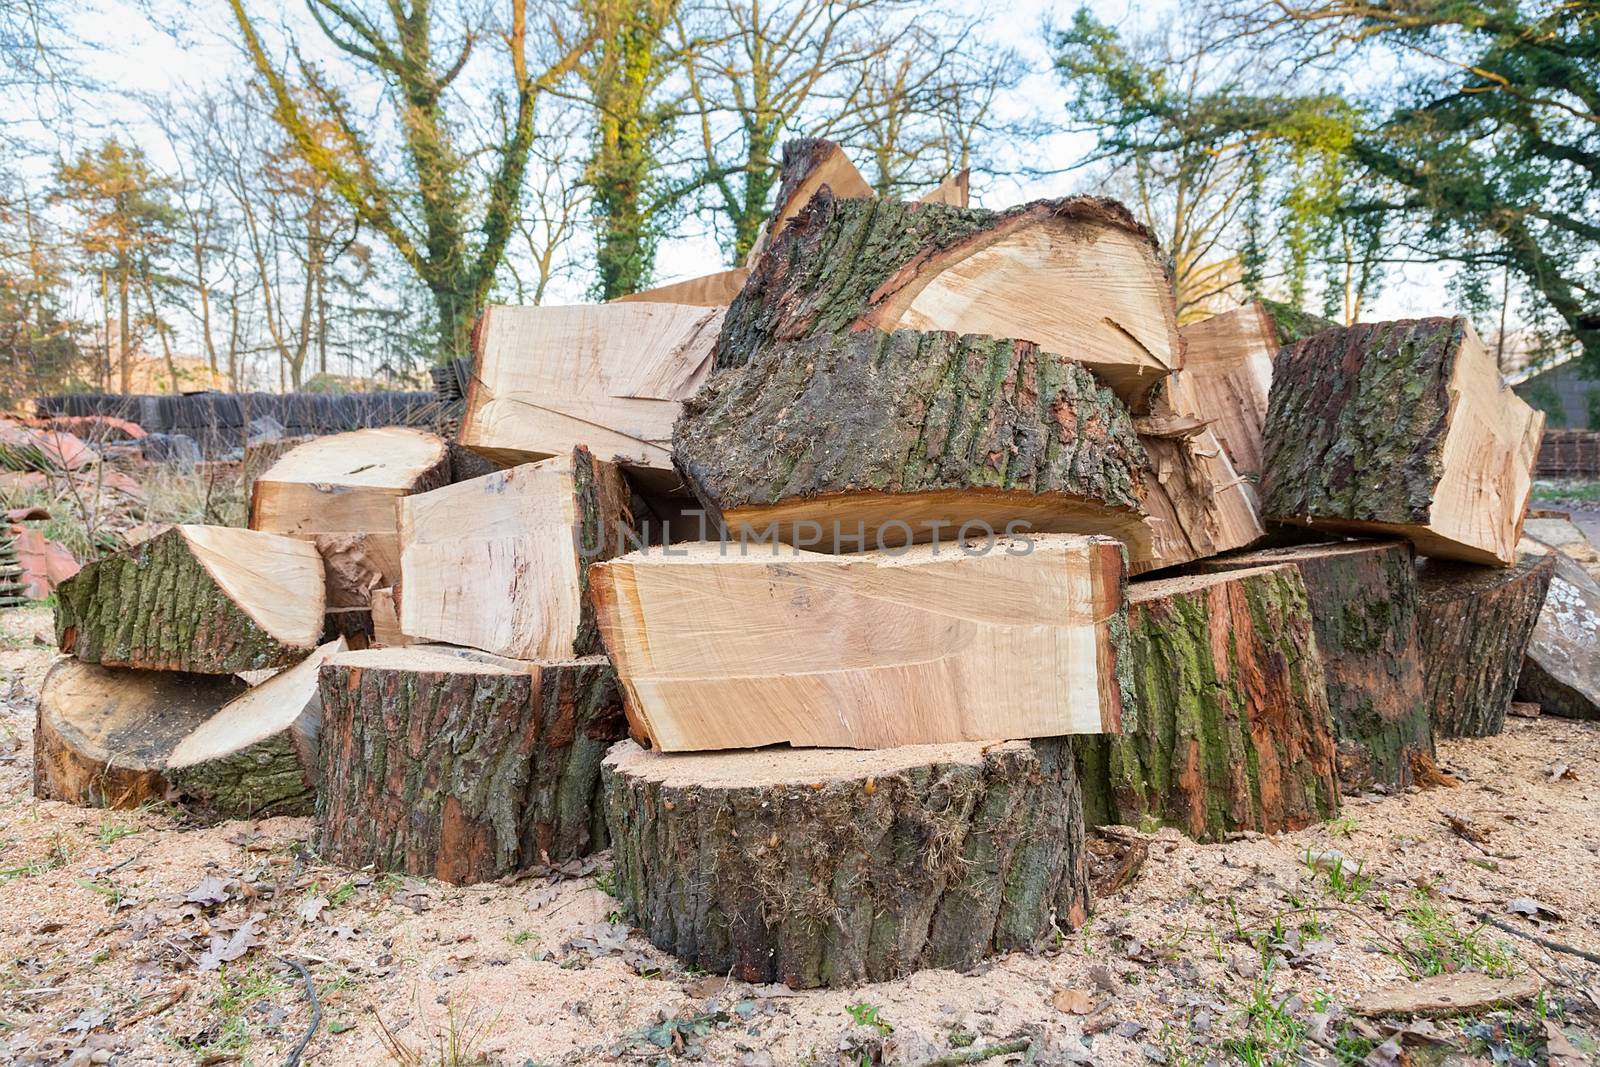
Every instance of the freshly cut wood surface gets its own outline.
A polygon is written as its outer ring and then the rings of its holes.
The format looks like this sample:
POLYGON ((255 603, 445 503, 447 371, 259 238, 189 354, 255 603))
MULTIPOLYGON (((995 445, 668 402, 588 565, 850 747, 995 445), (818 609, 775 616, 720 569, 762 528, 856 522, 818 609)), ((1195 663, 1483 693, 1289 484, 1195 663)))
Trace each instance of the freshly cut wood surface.
POLYGON ((1305 584, 1294 566, 1284 564, 1241 571, 1133 582, 1128 586, 1128 660, 1135 696, 1124 709, 1123 736, 1076 739, 1087 824, 1163 822, 1198 840, 1215 841, 1234 830, 1269 832, 1298 829, 1330 817, 1338 808, 1335 744, 1305 584))
POLYGON ((1268 407, 1273 361, 1278 348, 1274 320, 1258 301, 1235 309, 1179 328, 1185 344, 1183 379, 1197 410, 1203 412, 1236 471, 1258 484, 1264 471, 1263 432, 1268 407))
POLYGON ((1554 550, 1554 572, 1522 668, 1517 687, 1517 699, 1539 703, 1546 714, 1586 720, 1600 720, 1600 585, 1579 563, 1554 550))
POLYGON ((745 266, 711 274, 691 278, 616 298, 612 303, 645 302, 690 305, 704 307, 726 307, 740 291, 750 272, 745 266))
POLYGON ((398 647, 413 643, 413 639, 404 633, 400 625, 397 592, 394 588, 373 589, 371 600, 371 614, 373 626, 373 644, 382 647, 398 647))
POLYGON ((1427 556, 1507 566, 1514 563, 1544 419, 1502 383, 1494 362, 1465 318, 1435 318, 1368 324, 1319 333, 1282 350, 1275 361, 1265 440, 1264 515, 1277 521, 1314 526, 1339 534, 1406 536, 1427 556))
POLYGON ((776 206, 756 250, 770 245, 825 186, 833 197, 842 199, 875 198, 875 192, 837 143, 819 138, 800 138, 785 142, 776 206))
POLYGON ((522 659, 566 659, 599 651, 587 589, 589 564, 619 552, 623 530, 631 527, 627 488, 617 467, 594 459, 587 449, 579 448, 563 456, 519 466, 401 500, 402 586, 398 629, 407 636, 468 646, 522 659))
POLYGON ((289 665, 315 649, 324 626, 324 564, 314 545, 294 538, 237 528, 181 525, 89 565, 59 587, 55 627, 59 647, 85 661, 107 665, 207 673, 228 673, 289 665))
POLYGON ((933 189, 917 198, 917 202, 939 204, 962 208, 969 206, 970 170, 964 167, 962 170, 946 179, 933 189))
POLYGON ((1118 666, 1123 629, 1121 546, 1107 538, 1043 535, 1022 540, 999 539, 983 554, 966 555, 954 545, 918 546, 902 552, 839 556, 790 550, 741 553, 737 545, 695 544, 629 554, 593 567, 591 581, 600 629, 620 675, 633 730, 662 752, 758 747, 779 742, 804 747, 876 748, 964 740, 994 740, 1116 731, 1123 711, 1118 666))
POLYGON ((1482 566, 1437 559, 1421 560, 1418 565, 1418 631, 1422 654, 1426 693, 1436 738, 1479 737, 1499 734, 1517 685, 1524 658, 1554 572, 1555 560, 1551 554, 1524 552, 1513 568, 1482 566))
POLYGON ((942 331, 1024 339, 1083 363, 1138 411, 1150 391, 1181 362, 1172 291, 1150 236, 1119 203, 1089 196, 1037 202, 1002 212, 885 200, 845 200, 819 194, 758 260, 750 279, 729 309, 717 346, 717 367, 741 366, 769 344, 821 336, 833 338, 861 329, 942 331))
POLYGON ((431 433, 399 427, 360 430, 318 438, 289 450, 255 482, 252 490, 250 528, 312 541, 324 557, 329 608, 367 608, 373 588, 393 585, 400 575, 396 501, 401 496, 436 488, 450 481, 449 451, 444 441, 431 433))
POLYGON ((347 653, 331 658, 321 671, 321 789, 317 804, 318 847, 324 855, 353 868, 368 865, 465 884, 487 881, 543 863, 562 862, 607 846, 600 791, 600 762, 610 745, 627 735, 613 670, 603 656, 556 663, 526 663, 464 650, 418 645, 347 653))
POLYGON ((1268 549, 1202 561, 1196 566, 1211 573, 1283 564, 1295 565, 1305 583, 1319 657, 1323 663, 1338 749, 1338 769, 1341 788, 1348 793, 1363 792, 1375 784, 1398 790, 1412 784, 1411 762, 1417 753, 1432 757, 1434 749, 1417 627, 1417 590, 1411 545, 1402 541, 1360 541, 1268 549))
POLYGON ((489 307, 474 334, 475 364, 459 435, 460 444, 505 464, 524 463, 570 452, 576 445, 588 446, 598 458, 643 469, 670 473, 670 434, 682 401, 694 393, 711 368, 711 352, 724 310, 682 304, 631 302, 591 306, 489 307))
POLYGON ((626 914, 656 946, 708 972, 755 983, 782 982, 793 988, 842 987, 890 979, 923 968, 967 969, 993 954, 1034 947, 1056 928, 1074 930, 1087 919, 1088 881, 1077 779, 1067 741, 929 745, 863 752, 834 750, 661 754, 623 741, 606 757, 603 772, 619 896, 626 914))

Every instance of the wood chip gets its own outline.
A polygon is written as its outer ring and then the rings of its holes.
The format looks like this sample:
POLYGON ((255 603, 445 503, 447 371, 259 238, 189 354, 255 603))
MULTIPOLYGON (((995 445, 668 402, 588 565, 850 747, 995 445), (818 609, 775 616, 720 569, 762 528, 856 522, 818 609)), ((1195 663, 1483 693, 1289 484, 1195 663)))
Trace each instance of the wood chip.
POLYGON ((1432 976, 1415 982, 1373 991, 1362 995, 1351 1008, 1354 1013, 1366 1016, 1431 1014, 1437 1013, 1452 1014, 1495 1005, 1531 999, 1543 989, 1543 983, 1536 977, 1494 978, 1480 973, 1460 972, 1452 974, 1432 976))

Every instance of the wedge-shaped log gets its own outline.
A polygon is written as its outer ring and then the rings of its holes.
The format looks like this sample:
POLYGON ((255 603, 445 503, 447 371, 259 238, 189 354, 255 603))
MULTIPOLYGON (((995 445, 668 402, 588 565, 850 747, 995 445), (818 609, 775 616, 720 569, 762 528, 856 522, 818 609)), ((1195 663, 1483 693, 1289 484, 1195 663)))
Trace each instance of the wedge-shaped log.
POLYGON ((576 445, 588 446, 597 457, 671 480, 670 435, 682 401, 694 393, 711 367, 711 352, 724 310, 666 303, 615 303, 597 306, 490 307, 474 332, 475 361, 458 442, 507 466, 569 453, 576 445))
POLYGON ((593 567, 591 580, 600 628, 620 675, 634 732, 666 752, 755 747, 784 742, 797 746, 871 748, 962 740, 996 740, 1118 730, 1123 700, 1118 666, 1123 632, 1121 547, 1109 538, 1058 536, 996 541, 977 555, 952 547, 917 546, 902 552, 839 556, 783 550, 782 555, 740 553, 738 546, 700 543, 631 554, 593 567))
POLYGON ((1153 820, 1174 826, 1197 840, 1216 841, 1232 830, 1271 832, 1301 828, 1330 816, 1339 806, 1334 740, 1306 588, 1296 568, 1287 564, 1230 573, 1177 577, 1129 584, 1129 660, 1135 697, 1124 714, 1123 737, 1077 738, 1086 822, 1140 824, 1153 820))
POLYGON ((1554 572, 1555 558, 1547 553, 1525 552, 1513 568, 1487 567, 1437 559, 1422 560, 1418 567, 1419 614, 1418 620, 1427 698, 1436 738, 1479 737, 1499 734, 1516 689, 1521 668, 1554 572))
POLYGON ((606 847, 598 768, 607 748, 627 734, 613 670, 603 656, 557 663, 527 663, 437 645, 348 652, 322 667, 322 788, 316 807, 319 848, 324 856, 354 868, 367 865, 464 884, 487 881, 542 863, 561 862, 606 847))
POLYGON ((1360 541, 1269 549, 1203 561, 1196 566, 1211 573, 1285 564, 1296 566, 1305 584, 1318 651, 1323 664, 1338 750, 1338 770, 1341 789, 1351 794, 1379 784, 1394 790, 1411 785, 1411 762, 1416 755, 1432 756, 1434 750, 1417 627, 1417 593, 1412 548, 1406 541, 1360 541))
POLYGON ((1268 406, 1273 360, 1278 349, 1274 319, 1258 301, 1180 328, 1185 347, 1182 377, 1197 410, 1203 414, 1238 473, 1258 485, 1264 471, 1263 432, 1268 406))
POLYGON ((305 657, 317 644, 324 625, 324 564, 314 545, 294 538, 235 528, 181 525, 89 565, 58 588, 55 628, 59 647, 85 661, 106 665, 206 673, 232 673, 287 665, 305 657))
POLYGON ((438 436, 409 428, 393 427, 361 430, 314 439, 287 452, 254 483, 251 499, 250 528, 300 538, 314 543, 325 560, 328 609, 367 609, 373 589, 392 586, 399 579, 399 540, 396 502, 400 497, 436 488, 450 481, 449 451, 438 436))
POLYGON ((1531 484, 1544 418, 1502 384, 1494 362, 1464 318, 1433 318, 1369 324, 1318 333, 1282 350, 1275 361, 1265 440, 1266 471, 1262 513, 1272 519, 1355 535, 1396 535, 1408 538, 1426 555, 1483 564, 1513 565, 1531 484))
POLYGON ((1539 703, 1545 713, 1585 720, 1600 720, 1600 585, 1580 564, 1557 551, 1551 551, 1555 561, 1551 581, 1522 668, 1517 687, 1517 699, 1539 703))
POLYGON ((127 808, 178 795, 200 810, 226 818, 311 814, 316 733, 319 716, 316 694, 317 666, 342 646, 332 643, 253 689, 234 677, 108 668, 64 658, 53 667, 42 688, 35 735, 35 793, 40 797, 96 807, 127 808))
POLYGON ((612 303, 626 303, 635 302, 677 304, 713 308, 726 308, 737 295, 749 275, 749 268, 739 268, 694 277, 616 298, 612 303))
POLYGON ((630 524, 627 489, 617 467, 596 460, 581 447, 564 456, 519 466, 406 498, 401 502, 402 586, 399 596, 400 630, 411 637, 447 642, 523 659, 567 659, 600 651, 588 590, 589 563, 615 555, 630 524))
POLYGON ((1116 202, 1087 196, 1037 202, 1002 212, 876 199, 842 200, 824 193, 815 196, 756 262, 752 275, 728 311, 717 345, 718 368, 745 364, 766 344, 868 329, 942 331, 1026 339, 1082 362, 1138 411, 1150 390, 1181 362, 1171 286, 1148 233, 1116 202))
POLYGON ((673 755, 646 751, 623 741, 605 759, 604 776, 618 891, 626 913, 658 947, 701 969, 751 982, 782 982, 793 988, 841 987, 896 978, 924 968, 968 969, 992 954, 1034 947, 1053 930, 1079 928, 1087 916, 1088 887, 1078 786, 1068 741, 1059 739, 915 746, 865 752, 841 750, 773 751, 673 755))

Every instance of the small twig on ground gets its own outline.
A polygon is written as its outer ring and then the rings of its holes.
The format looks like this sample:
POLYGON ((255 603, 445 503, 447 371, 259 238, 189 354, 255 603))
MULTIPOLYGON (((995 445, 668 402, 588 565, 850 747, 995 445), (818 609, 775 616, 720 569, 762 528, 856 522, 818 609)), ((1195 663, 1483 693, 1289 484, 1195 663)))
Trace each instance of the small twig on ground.
POLYGON ((161 999, 156 1003, 144 1008, 117 1024, 116 1029, 122 1030, 153 1016, 163 1013, 178 1003, 188 995, 191 986, 186 982, 180 982, 169 995, 161 999))
POLYGON ((285 957, 279 957, 280 961, 297 970, 303 980, 307 999, 311 1008, 311 1021, 305 1033, 284 1062, 284 1067, 299 1067, 301 1057, 320 1027, 322 1012, 312 976, 303 962, 285 957))
MULTIPOLYGON (((986 1046, 958 1050, 923 1062, 919 1067, 953 1067, 980 1062, 994 1057, 1022 1052, 1031 1054, 1035 1051, 1037 1038, 1026 1036, 986 1046)), ((1024 1062, 1031 1062, 1033 1056, 1029 1055, 1024 1062)))
POLYGON ((1532 942, 1552 951, 1569 954, 1600 966, 1600 955, 1574 946, 1525 931, 1482 912, 1477 912, 1476 916, 1480 921, 1503 931, 1532 942))

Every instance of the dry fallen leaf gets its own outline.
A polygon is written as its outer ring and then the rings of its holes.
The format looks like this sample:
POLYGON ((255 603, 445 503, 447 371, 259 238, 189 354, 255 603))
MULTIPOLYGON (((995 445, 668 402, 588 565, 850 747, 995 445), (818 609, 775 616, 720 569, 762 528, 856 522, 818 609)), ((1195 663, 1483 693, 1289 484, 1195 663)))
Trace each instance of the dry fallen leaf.
POLYGON ((319 919, 321 912, 329 906, 329 899, 324 896, 318 895, 305 898, 296 908, 296 912, 305 923, 314 923, 319 919))
POLYGON ((184 897, 185 901, 203 906, 212 906, 226 902, 230 896, 226 881, 216 876, 207 875, 184 897))
POLYGON ((1479 844, 1487 843, 1489 839, 1489 833, 1468 818, 1447 812, 1441 812, 1452 831, 1464 839, 1479 844))
POLYGON ((1568 780, 1577 780, 1578 776, 1566 762, 1556 762, 1549 765, 1546 769, 1547 778, 1551 781, 1568 780))
POLYGON ((254 913, 245 920, 229 938, 213 936, 208 947, 196 963, 201 971, 220 969, 220 963, 233 961, 241 957, 251 948, 259 944, 257 927, 265 918, 264 913, 254 913))
POLYGON ((1052 994, 1051 1003, 1057 1010, 1076 1015, 1087 1015, 1092 1013, 1094 1009, 1093 995, 1089 990, 1076 988, 1059 988, 1052 994))
POLYGON ((1546 1051, 1550 1067, 1578 1067, 1590 1063, 1589 1057, 1570 1041, 1564 1032, 1556 1022, 1546 1019, 1544 1025, 1546 1040, 1546 1051))

